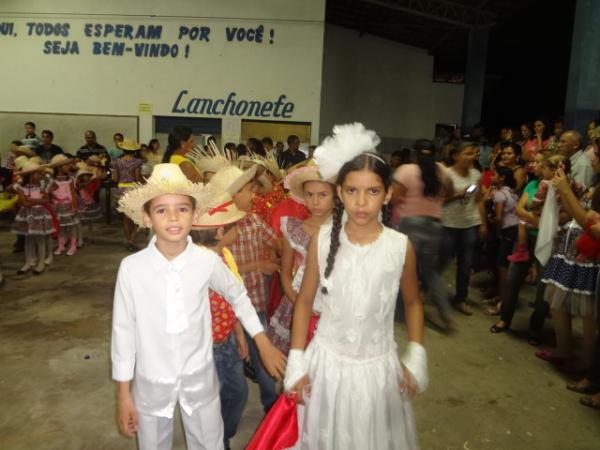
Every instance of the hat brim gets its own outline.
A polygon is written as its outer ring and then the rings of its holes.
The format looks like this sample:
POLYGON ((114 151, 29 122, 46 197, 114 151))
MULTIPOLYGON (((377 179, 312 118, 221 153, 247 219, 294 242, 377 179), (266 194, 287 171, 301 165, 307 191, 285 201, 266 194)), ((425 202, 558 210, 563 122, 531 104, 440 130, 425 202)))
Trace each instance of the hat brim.
POLYGON ((193 228, 201 229, 206 228, 214 228, 231 224, 236 222, 244 218, 247 213, 239 210, 236 210, 226 214, 216 214, 211 216, 208 212, 204 213, 197 222, 193 224, 193 228))
POLYGON ((169 186, 153 183, 150 178, 146 184, 137 183, 136 186, 126 191, 119 201, 118 210, 128 216, 135 223, 141 227, 147 228, 144 218, 144 205, 148 202, 162 195, 183 195, 191 197, 195 200, 195 208, 202 213, 206 210, 208 199, 209 189, 198 183, 188 183, 175 186, 169 186))
POLYGON ((11 151, 16 155, 24 155, 28 157, 32 157, 35 156, 35 152, 33 150, 29 149, 28 151, 23 149, 18 148, 11 151))
POLYGON ((54 168, 59 167, 63 165, 70 164, 73 162, 73 158, 67 158, 66 160, 62 160, 54 163, 50 163, 46 165, 49 168, 54 168))
POLYGON ((17 172, 17 175, 27 175, 36 172, 42 171, 46 169, 46 166, 40 166, 34 169, 25 170, 21 170, 17 172))
POLYGON ((242 175, 241 175, 228 186, 226 190, 232 196, 238 193, 244 186, 250 182, 255 178, 257 168, 255 164, 253 166, 244 171, 242 175))

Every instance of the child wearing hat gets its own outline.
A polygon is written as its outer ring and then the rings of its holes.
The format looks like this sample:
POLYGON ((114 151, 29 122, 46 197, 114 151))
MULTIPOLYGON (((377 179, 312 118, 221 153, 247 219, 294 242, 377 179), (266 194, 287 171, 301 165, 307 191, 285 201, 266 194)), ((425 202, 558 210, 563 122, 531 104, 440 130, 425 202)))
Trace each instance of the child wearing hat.
POLYGON ((52 217, 48 209, 49 197, 47 191, 42 188, 41 184, 44 167, 34 161, 27 161, 20 172, 21 182, 15 186, 21 206, 15 218, 12 231, 18 235, 25 235, 25 265, 17 271, 17 275, 22 275, 32 270, 34 275, 40 275, 45 270, 46 248, 46 236, 57 231, 53 223, 52 217))
POLYGON ((77 226, 77 247, 83 247, 83 224, 88 224, 88 232, 92 233, 93 229, 93 223, 102 219, 102 212, 101 207, 98 201, 98 192, 102 183, 102 179, 98 177, 95 169, 85 163, 80 162, 75 176, 77 193, 79 198, 79 223, 77 226))
MULTIPOLYGON (((213 176, 208 186, 213 186, 218 192, 227 192, 232 196, 235 206, 240 210, 247 213, 245 217, 236 223, 237 237, 230 247, 253 305, 262 323, 266 328, 267 290, 266 275, 270 275, 280 268, 278 264, 267 259, 271 249, 280 254, 280 243, 274 231, 256 214, 251 212, 254 192, 255 187, 256 165, 252 165, 248 170, 244 171, 234 166, 229 166, 222 169, 213 176)), ((261 394, 261 400, 264 410, 268 411, 278 397, 274 381, 261 363, 254 341, 249 340, 249 347, 251 362, 255 369, 261 394)))
POLYGON ((77 250, 76 241, 76 228, 79 221, 77 214, 78 207, 77 200, 77 194, 75 188, 75 180, 70 174, 70 168, 72 163, 72 159, 63 154, 58 154, 53 157, 48 165, 49 168, 54 169, 54 178, 50 187, 52 203, 60 226, 60 230, 57 240, 57 247, 54 254, 59 255, 66 251, 67 256, 71 256, 75 254, 77 250), (68 250, 66 247, 68 237, 68 250))
POLYGON ((158 164, 145 185, 138 185, 125 193, 119 203, 119 210, 129 216, 137 225, 152 228, 154 236, 146 248, 122 260, 119 270, 114 298, 111 357, 113 378, 118 384, 118 420, 121 431, 130 437, 137 432, 139 447, 143 449, 171 448, 175 405, 179 402, 188 449, 223 449, 223 424, 220 412, 219 387, 213 357, 208 288, 216 290, 230 303, 244 327, 254 338, 269 374, 279 377, 285 365, 285 357, 271 345, 242 285, 214 252, 194 245, 189 237, 193 222, 214 192, 200 185, 189 182, 179 167, 173 164, 158 164))
MULTIPOLYGON (((245 407, 248 395, 248 389, 244 373, 244 361, 248 356, 248 342, 241 326, 231 306, 223 297, 213 290, 209 290, 209 294, 213 332, 213 352, 220 385, 221 412, 224 424, 224 445, 226 450, 230 448, 230 440, 235 435, 245 407)), ((192 239, 196 244, 205 246, 219 255, 239 280, 243 282, 232 254, 228 248, 237 236, 237 229, 235 224, 247 214, 238 209, 229 193, 224 192, 210 200, 208 209, 193 226, 191 234, 192 239)))
MULTIPOLYGON (((119 143, 119 147, 123 152, 122 156, 117 159, 113 160, 112 181, 118 185, 113 192, 114 197, 117 201, 125 192, 135 186, 135 184, 142 181, 141 174, 141 169, 143 162, 140 158, 136 157, 136 152, 140 150, 140 145, 136 142, 130 139, 125 139, 119 143)), ((137 232, 137 228, 131 219, 124 215, 123 218, 123 230, 126 243, 126 248, 130 251, 137 251, 138 249, 134 243, 137 232)))

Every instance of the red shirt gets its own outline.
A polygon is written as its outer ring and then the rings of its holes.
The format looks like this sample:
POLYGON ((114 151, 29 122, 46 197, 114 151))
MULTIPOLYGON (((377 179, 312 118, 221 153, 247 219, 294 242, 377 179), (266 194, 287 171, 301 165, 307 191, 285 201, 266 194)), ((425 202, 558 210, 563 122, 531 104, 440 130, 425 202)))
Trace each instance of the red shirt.
POLYGON ((253 202, 252 212, 258 214, 267 224, 271 223, 271 216, 274 209, 283 201, 287 198, 287 196, 281 183, 277 183, 271 192, 263 195, 255 195, 253 202))
MULTIPOLYGON (((217 343, 221 343, 225 341, 233 331, 237 322, 237 318, 231 305, 219 294, 211 289, 209 289, 209 297, 212 322, 212 326, 213 342, 217 343)), ((231 271, 242 281, 230 251, 224 247, 222 257, 223 261, 227 264, 231 271)))

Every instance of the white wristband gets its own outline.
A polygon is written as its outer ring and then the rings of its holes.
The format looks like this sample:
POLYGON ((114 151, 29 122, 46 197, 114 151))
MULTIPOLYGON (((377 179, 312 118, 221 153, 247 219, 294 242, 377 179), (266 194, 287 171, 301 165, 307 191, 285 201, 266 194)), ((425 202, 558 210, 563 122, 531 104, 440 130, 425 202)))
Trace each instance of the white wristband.
POLYGON ((297 349, 291 349, 288 354, 286 370, 284 380, 284 390, 288 392, 291 391, 294 386, 303 376, 307 375, 307 368, 304 359, 304 351, 297 349))
POLYGON ((425 391, 429 383, 428 373, 427 354, 425 348, 420 344, 414 341, 410 341, 404 354, 400 362, 408 369, 415 379, 418 385, 418 390, 420 393, 425 391))

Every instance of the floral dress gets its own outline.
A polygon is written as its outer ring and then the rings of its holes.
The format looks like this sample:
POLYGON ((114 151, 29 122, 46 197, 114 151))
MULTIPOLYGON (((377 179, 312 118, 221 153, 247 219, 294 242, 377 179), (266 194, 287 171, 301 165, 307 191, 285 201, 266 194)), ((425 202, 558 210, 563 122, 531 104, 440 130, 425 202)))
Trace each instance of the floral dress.
MULTIPOLYGON (((294 258, 292 288, 296 293, 299 291, 304 273, 308 245, 310 241, 310 235, 304 230, 302 220, 289 216, 281 218, 281 229, 284 237, 294 251, 294 258)), ((278 306, 270 320, 267 333, 273 344, 283 353, 287 355, 289 351, 292 316, 294 306, 290 299, 284 294, 278 306)))
POLYGON ((118 182, 117 187, 113 192, 114 197, 117 201, 123 194, 123 193, 135 186, 136 178, 136 170, 142 167, 143 161, 138 158, 129 158, 125 159, 122 157, 113 162, 114 169, 117 170, 118 176, 118 182))
MULTIPOLYGON (((24 235, 31 235, 44 236, 49 235, 57 231, 55 227, 48 207, 45 205, 23 206, 19 210, 15 218, 12 231, 17 234, 24 235)), ((15 188, 24 194, 25 197, 38 200, 43 198, 44 192, 40 186, 19 186, 15 188)))
MULTIPOLYGON (((600 260, 594 259, 582 258, 577 249, 577 241, 582 235, 584 230, 573 220, 563 226, 554 238, 552 256, 544 268, 541 281, 547 284, 544 295, 551 308, 568 312, 573 316, 586 317, 594 314, 594 295, 597 277, 600 266, 600 260)), ((581 202, 583 207, 588 211, 591 207, 591 195, 584 195, 581 202)))

